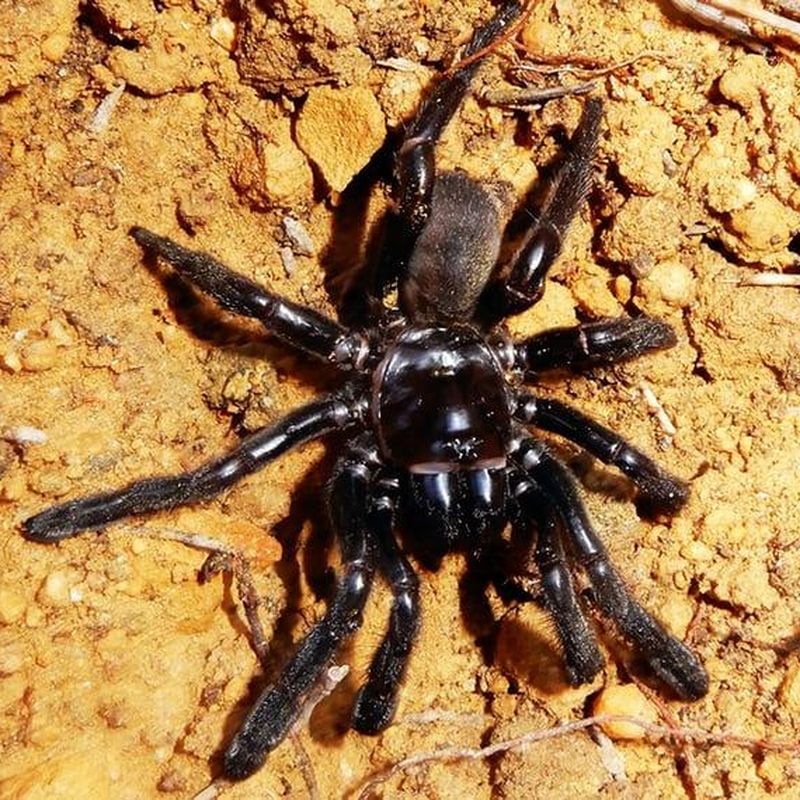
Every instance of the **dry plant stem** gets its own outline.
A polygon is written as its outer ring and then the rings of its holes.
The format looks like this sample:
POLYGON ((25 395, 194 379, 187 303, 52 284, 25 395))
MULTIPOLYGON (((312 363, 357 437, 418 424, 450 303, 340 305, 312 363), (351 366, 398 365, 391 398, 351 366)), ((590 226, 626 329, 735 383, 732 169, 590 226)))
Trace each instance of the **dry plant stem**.
POLYGON ((309 800, 319 800, 319 788, 314 771, 313 764, 297 732, 290 732, 289 739, 295 752, 298 764, 307 788, 309 800))
POLYGON ((774 273, 760 273, 743 279, 738 282, 738 286, 763 286, 770 287, 774 286, 791 287, 800 287, 800 275, 796 274, 774 273))
POLYGON ((668 436, 672 437, 676 435, 677 429, 650 386, 646 382, 642 381, 639 387, 642 393, 643 398, 651 414, 655 416, 662 429, 668 436))
POLYGON ((504 33, 493 40, 490 44, 483 48, 476 51, 466 58, 450 66, 447 70, 442 73, 442 77, 446 78, 475 62, 494 52, 501 46, 512 39, 522 28, 525 24, 533 9, 536 0, 528 0, 528 1, 518 20, 510 26, 504 33))
POLYGON ((163 528, 152 529, 147 526, 129 526, 129 530, 135 534, 166 540, 179 542, 194 549, 209 552, 209 556, 200 571, 201 580, 207 580, 217 573, 229 571, 233 576, 251 634, 250 641, 254 651, 262 664, 266 664, 267 660, 269 644, 258 614, 261 601, 256 590, 248 561, 241 552, 211 537, 189 533, 175 529, 163 528))
MULTIPOLYGON (((800 38, 800 25, 786 16, 769 11, 738 0, 713 0, 707 3, 696 0, 670 0, 673 6, 683 13, 704 24, 721 31, 735 36, 753 39, 761 39, 746 20, 751 20, 764 25, 778 32, 800 38)), ((795 4, 786 4, 787 13, 796 13, 795 4)))
POLYGON ((681 742, 695 747, 708 746, 725 746, 742 748, 754 752, 781 752, 793 755, 800 755, 800 741, 778 741, 757 739, 724 732, 712 733, 701 729, 681 727, 677 728, 654 724, 640 718, 623 715, 603 714, 535 731, 481 748, 469 748, 451 747, 434 751, 418 753, 408 757, 377 773, 346 795, 351 797, 357 792, 357 800, 366 800, 371 791, 395 775, 415 767, 438 762, 484 760, 500 753, 516 750, 543 741, 558 738, 606 723, 623 722, 638 726, 654 740, 672 743, 678 738, 681 742))
POLYGON ((299 731, 306 726, 315 707, 339 685, 349 672, 349 667, 345 665, 340 666, 332 665, 324 672, 320 681, 312 689, 304 703, 303 711, 299 716, 289 734, 289 738, 295 751, 300 769, 304 779, 310 800, 316 800, 320 797, 319 788, 312 761, 302 742, 299 731))
POLYGON ((694 800, 698 797, 696 777, 697 773, 694 758, 687 742, 680 732, 680 723, 670 707, 666 704, 660 696, 635 676, 631 678, 642 693, 657 710, 660 717, 670 729, 674 731, 675 739, 676 759, 676 767, 689 800, 694 800))
POLYGON ((542 88, 523 88, 511 87, 504 89, 497 89, 487 90, 482 93, 482 98, 488 105, 519 109, 523 109, 541 105, 549 100, 560 97, 588 94, 596 85, 596 81, 587 81, 570 86, 561 86, 542 88))
POLYGON ((237 551, 226 544, 211 537, 187 532, 172 528, 153 527, 146 525, 126 525, 121 527, 133 535, 138 536, 168 541, 175 541, 194 549, 215 554, 235 555, 237 551))
POLYGON ((535 54, 531 56, 541 63, 522 62, 512 68, 512 72, 531 72, 544 75, 555 75, 568 73, 580 75, 584 77, 598 77, 615 72, 628 67, 642 60, 651 59, 664 63, 668 63, 672 60, 670 55, 662 51, 652 50, 646 50, 624 61, 610 63, 606 60, 586 55, 571 55, 568 62, 565 57, 535 54))
POLYGON ((768 8, 773 8, 778 9, 786 15, 797 18, 800 17, 800 0, 769 0, 766 4, 768 8))

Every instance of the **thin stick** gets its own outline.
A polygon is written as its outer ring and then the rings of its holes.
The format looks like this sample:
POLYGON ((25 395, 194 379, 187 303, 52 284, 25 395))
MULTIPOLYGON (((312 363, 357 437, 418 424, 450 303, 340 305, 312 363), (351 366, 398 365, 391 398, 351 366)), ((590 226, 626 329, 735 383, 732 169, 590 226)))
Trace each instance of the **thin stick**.
POLYGON ((357 791, 357 800, 365 800, 371 791, 397 774, 425 764, 439 762, 485 760, 499 753, 517 750, 536 743, 569 735, 603 723, 624 722, 638 726, 654 739, 674 743, 676 736, 694 747, 723 745, 742 748, 754 752, 783 752, 800 756, 800 741, 773 741, 741 736, 724 732, 715 733, 693 728, 675 728, 654 724, 640 718, 621 715, 605 714, 559 725, 550 728, 534 731, 512 739, 502 741, 483 748, 465 748, 453 747, 412 755, 377 773, 354 789, 350 795, 357 791))
POLYGON ((452 65, 443 73, 443 77, 447 77, 492 53, 502 45, 510 40, 519 32, 526 22, 533 10, 536 0, 529 0, 528 4, 523 10, 519 18, 504 32, 485 47, 452 65))
POLYGON ((766 272, 756 274, 738 281, 738 286, 764 286, 771 287, 775 286, 792 287, 800 287, 800 274, 792 274, 782 273, 766 272))

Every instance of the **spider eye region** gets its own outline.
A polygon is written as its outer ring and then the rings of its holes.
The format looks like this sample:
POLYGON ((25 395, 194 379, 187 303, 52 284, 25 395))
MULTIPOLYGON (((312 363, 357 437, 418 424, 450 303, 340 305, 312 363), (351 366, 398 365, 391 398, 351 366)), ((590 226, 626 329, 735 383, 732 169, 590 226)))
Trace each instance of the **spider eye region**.
POLYGON ((469 325, 412 328, 404 332, 390 348, 377 371, 373 399, 373 412, 379 440, 385 457, 415 473, 432 473, 504 467, 510 436, 511 423, 504 375, 494 353, 479 334, 469 325))

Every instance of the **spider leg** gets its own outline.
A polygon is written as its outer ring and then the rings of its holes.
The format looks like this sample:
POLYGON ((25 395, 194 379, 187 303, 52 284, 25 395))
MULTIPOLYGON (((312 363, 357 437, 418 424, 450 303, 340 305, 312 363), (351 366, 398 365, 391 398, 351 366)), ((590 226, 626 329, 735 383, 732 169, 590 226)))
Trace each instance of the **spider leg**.
POLYGON ((587 623, 575 592, 562 543, 558 534, 558 518, 539 487, 528 479, 522 479, 516 486, 517 501, 520 507, 529 539, 536 530, 537 536, 533 557, 540 573, 544 605, 552 618, 562 645, 568 682, 574 686, 590 682, 602 668, 603 661, 594 636, 587 623))
POLYGON ((388 629, 371 663, 367 679, 357 695, 353 710, 352 725, 359 733, 376 734, 388 727, 396 708, 397 694, 419 626, 419 581, 407 559, 402 554, 393 535, 395 498, 388 492, 376 497, 370 526, 377 543, 380 570, 391 587, 393 598, 388 629))
MULTIPOLYGON (((381 297, 395 281, 403 275, 417 238, 428 219, 436 174, 434 149, 437 141, 464 99, 482 59, 477 59, 442 79, 434 88, 408 129, 395 157, 394 179, 396 208, 387 220, 386 241, 383 250, 384 256, 376 270, 374 293, 381 297)), ((522 9, 518 2, 507 2, 502 5, 493 19, 475 31, 464 52, 465 59, 485 48, 520 16, 522 9)))
POLYGON ((26 537, 35 541, 52 542, 72 536, 81 531, 98 527, 127 516, 170 508, 213 497, 245 476, 262 468, 292 448, 330 432, 357 424, 365 417, 365 404, 343 391, 297 409, 275 424, 248 437, 230 453, 187 473, 143 479, 118 490, 94 495, 54 506, 24 521, 23 528, 26 537))
POLYGON ((649 352, 673 347, 677 342, 675 332, 668 323, 646 316, 631 319, 625 318, 600 320, 570 327, 549 329, 514 344, 516 363, 525 370, 527 378, 551 369, 568 369, 579 371, 599 365, 609 364, 632 359, 649 352))
POLYGON ((224 772, 227 777, 238 780, 249 776, 262 766, 266 757, 286 736, 301 712, 304 697, 317 681, 343 641, 361 625, 363 609, 374 578, 376 555, 369 510, 372 493, 371 482, 377 467, 371 461, 371 455, 354 448, 337 462, 330 486, 328 505, 332 523, 340 548, 343 571, 334 597, 325 615, 308 634, 276 681, 261 694, 228 747, 224 757, 224 772))
POLYGON ((345 369, 354 366, 364 355, 366 344, 358 334, 350 334, 345 327, 314 310, 281 298, 242 275, 231 270, 206 253, 187 249, 168 238, 158 235, 140 227, 132 227, 130 234, 142 248, 168 261, 182 277, 215 300, 223 309, 240 315, 257 319, 272 333, 290 345, 327 360, 345 369))
POLYGON ((606 550, 592 526, 573 479, 566 468, 548 452, 544 444, 531 438, 524 438, 514 456, 515 462, 533 478, 553 504, 558 515, 563 522, 566 535, 577 562, 585 572, 591 584, 594 601, 602 614, 611 620, 624 638, 631 642, 657 675, 682 699, 695 700, 705 695, 708 689, 708 676, 696 655, 678 639, 669 633, 633 598, 610 562, 606 550))
POLYGON ((554 180, 544 204, 512 261, 509 269, 487 287, 483 302, 488 324, 495 324, 507 316, 520 313, 535 304, 544 292, 546 275, 558 256, 570 224, 587 195, 591 184, 592 161, 599 137, 603 103, 597 98, 590 98, 585 105, 581 119, 570 141, 570 151, 554 180))
POLYGON ((560 435, 575 443, 605 463, 620 469, 639 489, 637 500, 643 510, 651 514, 660 512, 673 513, 680 509, 688 499, 689 489, 686 483, 668 473, 644 453, 631 445, 622 437, 578 411, 555 400, 539 398, 529 393, 519 393, 514 417, 523 422, 560 435))

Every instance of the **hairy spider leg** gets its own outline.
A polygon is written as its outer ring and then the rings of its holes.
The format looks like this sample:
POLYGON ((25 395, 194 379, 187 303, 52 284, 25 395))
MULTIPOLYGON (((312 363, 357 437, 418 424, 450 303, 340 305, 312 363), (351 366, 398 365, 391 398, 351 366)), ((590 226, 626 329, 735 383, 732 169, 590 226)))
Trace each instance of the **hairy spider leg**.
POLYGON ((318 680, 343 641, 361 626, 363 609, 373 582, 376 565, 376 555, 370 510, 372 495, 371 484, 378 467, 354 447, 337 462, 331 482, 327 505, 340 550, 343 570, 335 595, 325 615, 308 634, 274 683, 261 694, 223 756, 225 776, 237 780, 247 778, 262 766, 267 756, 286 736, 302 710, 304 697, 318 680))
POLYGON ((573 442, 603 462, 619 469, 638 487, 637 505, 649 514, 677 512, 685 503, 689 494, 688 485, 678 478, 669 474, 647 455, 627 442, 624 438, 580 412, 556 400, 541 398, 529 393, 518 393, 515 418, 523 422, 557 434, 573 442))
POLYGON ((668 323, 648 316, 634 318, 604 319, 574 326, 549 329, 514 344, 515 358, 518 365, 524 369, 528 380, 535 378, 540 372, 556 369, 584 370, 595 366, 615 363, 636 358, 643 354, 672 347, 678 342, 673 329, 668 323))
POLYGON ((593 158, 599 137, 603 107, 600 98, 590 98, 586 103, 579 123, 570 140, 569 151, 550 188, 544 203, 519 248, 512 258, 510 268, 501 272, 500 277, 487 287, 483 303, 484 312, 490 325, 498 323, 507 316, 518 314, 534 305, 544 293, 546 275, 558 256, 570 224, 587 196, 591 183, 593 158))
POLYGON ((591 524, 574 480, 564 465, 549 453, 544 443, 525 437, 513 455, 514 460, 541 488, 563 522, 565 534, 574 558, 590 580, 594 602, 604 616, 611 620, 623 638, 630 642, 659 678, 683 700, 698 700, 708 691, 708 676, 696 655, 678 639, 666 631, 632 596, 611 564, 605 549, 591 524))
POLYGON ((295 410, 275 424, 248 437, 230 453, 185 474, 149 478, 137 481, 119 490, 97 494, 51 507, 23 522, 26 538, 42 542, 51 542, 72 536, 84 530, 99 527, 127 516, 150 512, 211 498, 248 475, 262 468, 292 448, 335 430, 350 427, 362 422, 366 413, 365 403, 354 399, 352 392, 343 390, 295 410))
POLYGON ((374 501, 371 528, 377 544, 379 570, 392 591, 393 599, 387 631, 370 665, 367 679, 356 697, 352 715, 352 727, 362 734, 376 734, 384 730, 392 720, 396 708, 398 691, 419 627, 419 580, 411 565, 401 552, 393 535, 397 486, 387 484, 383 494, 376 494, 374 501))
MULTIPOLYGON (((443 131, 463 101, 482 59, 477 59, 444 78, 435 86, 409 127, 395 157, 394 180, 395 209, 387 220, 386 238, 382 258, 376 269, 375 285, 371 290, 372 295, 380 299, 397 280, 402 278, 417 239, 430 215, 434 183, 436 179, 435 146, 443 131)), ((520 16, 522 9, 518 1, 503 4, 493 19, 475 31, 464 52, 465 59, 487 47, 520 16)))
POLYGON ((240 315, 257 319, 272 333, 285 342, 292 346, 345 368, 353 367, 366 345, 358 334, 351 334, 345 327, 312 309, 289 301, 269 291, 242 275, 238 274, 205 253, 184 248, 168 238, 158 235, 140 227, 133 227, 129 233, 145 251, 153 253, 168 261, 183 278, 211 297, 224 309, 240 315))
POLYGON ((588 625, 575 592, 565 553, 558 531, 559 519, 541 489, 527 477, 517 475, 515 493, 522 515, 517 525, 523 528, 529 542, 536 534, 536 544, 532 545, 533 559, 540 572, 543 604, 553 620, 562 648, 568 682, 574 686, 590 682, 603 667, 603 660, 594 635, 588 625))

